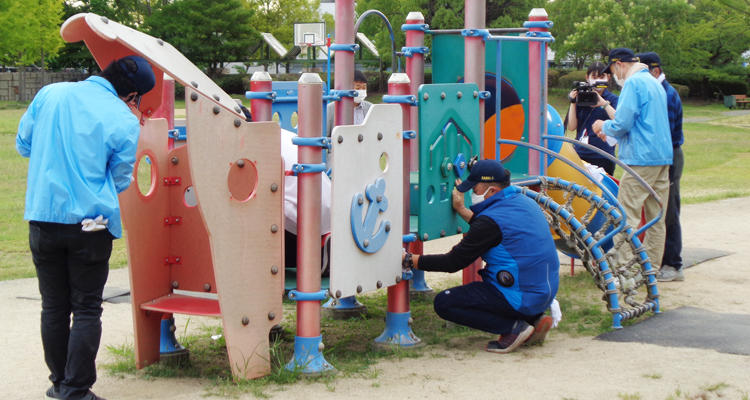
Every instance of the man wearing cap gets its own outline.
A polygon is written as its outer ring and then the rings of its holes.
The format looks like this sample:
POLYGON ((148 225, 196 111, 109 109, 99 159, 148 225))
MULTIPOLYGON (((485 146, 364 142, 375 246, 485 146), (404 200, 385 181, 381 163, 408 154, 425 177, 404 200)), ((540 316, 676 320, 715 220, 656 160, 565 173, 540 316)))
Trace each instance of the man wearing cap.
POLYGON ((37 94, 20 121, 16 142, 17 151, 24 157, 29 157, 25 214, 24 219, 29 220, 29 243, 38 278, 42 300, 41 331, 45 359, 53 386, 46 391, 45 399, 101 399, 89 390, 97 380, 95 360, 101 337, 102 294, 107 278, 113 239, 122 237, 118 196, 131 182, 140 127, 139 120, 129 109, 138 105, 141 97, 155 86, 155 77, 149 62, 139 56, 129 56, 113 62, 98 75, 76 83, 58 83, 45 86, 37 94))
POLYGON ((684 164, 684 157, 681 146, 684 142, 684 137, 682 129, 682 104, 678 92, 666 81, 659 54, 652 52, 638 54, 640 61, 648 66, 650 74, 660 82, 666 92, 669 124, 673 150, 673 162, 669 169, 669 196, 665 219, 666 231, 665 246, 660 270, 657 278, 659 282, 684 281, 684 275, 681 255, 682 247, 681 224, 679 219, 680 213, 680 181, 684 164))
POLYGON ((547 220, 535 201, 517 192, 510 185, 510 174, 497 160, 482 160, 474 165, 466 181, 456 180, 456 188, 453 192, 452 206, 470 225, 470 231, 449 253, 440 255, 420 255, 404 254, 404 268, 415 268, 427 271, 456 272, 468 266, 481 256, 487 264, 479 273, 483 280, 441 291, 434 300, 434 309, 441 318, 476 329, 502 336, 488 343, 486 351, 501 353, 509 353, 525 342, 529 344, 542 342, 553 322, 551 318, 543 314, 552 304, 558 289, 559 279, 559 260, 547 220), (464 206, 464 194, 471 190, 472 205, 469 209, 464 206))
MULTIPOLYGON (((595 132, 603 141, 608 136, 616 138, 620 146, 618 157, 650 185, 665 205, 669 190, 669 178, 668 173, 673 156, 667 112, 667 97, 664 88, 649 72, 647 66, 639 62, 632 50, 625 48, 616 48, 609 52, 609 63, 604 72, 611 73, 622 89, 614 119, 606 121, 596 120, 592 126, 595 132)), ((649 192, 631 175, 625 174, 620 182, 618 200, 625 210, 628 224, 634 228, 639 225, 642 207, 647 221, 658 217, 660 209, 656 200, 649 197, 649 192)), ((644 247, 653 267, 660 266, 664 249, 665 233, 664 215, 646 232, 644 247)), ((625 265, 633 257, 629 246, 621 246, 616 258, 619 265, 625 265)))

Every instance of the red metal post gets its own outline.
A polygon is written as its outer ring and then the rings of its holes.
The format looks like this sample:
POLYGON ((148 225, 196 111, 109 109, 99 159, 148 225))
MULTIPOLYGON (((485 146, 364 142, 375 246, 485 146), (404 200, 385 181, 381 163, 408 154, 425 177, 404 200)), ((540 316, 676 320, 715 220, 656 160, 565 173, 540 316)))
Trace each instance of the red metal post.
MULTIPOLYGON (((297 177, 298 183, 298 220, 297 291, 304 293, 318 293, 321 289, 321 279, 320 268, 321 262, 320 241, 321 177, 320 173, 299 173, 297 177)), ((323 92, 323 82, 317 74, 305 73, 300 77, 298 89, 298 138, 322 137, 322 117, 321 108, 323 92)), ((321 314, 319 301, 297 301, 297 336, 310 338, 320 336, 320 322, 321 314)), ((298 164, 322 164, 322 148, 313 146, 298 146, 298 164)))
MULTIPOLYGON (((250 110, 254 122, 266 122, 272 120, 272 100, 268 99, 251 99, 250 104, 250 110)), ((266 72, 260 71, 261 72, 256 72, 252 75, 250 89, 253 92, 272 92, 272 80, 270 75, 266 72)))
MULTIPOLYGON (((174 111, 175 101, 175 92, 174 94, 175 87, 174 80, 168 75, 164 74, 163 83, 162 98, 160 107, 155 111, 151 118, 164 118, 168 121, 168 129, 173 130, 175 126, 174 121, 175 109, 174 111)), ((174 138, 169 134, 168 145, 168 149, 174 149, 174 138)))
MULTIPOLYGON (((467 83, 477 83, 480 92, 485 90, 485 44, 482 37, 476 37, 466 36, 464 39, 465 43, 464 62, 464 81, 467 83)), ((465 29, 485 29, 486 25, 486 0, 466 0, 464 13, 465 17, 465 29)), ((478 270, 483 267, 482 260, 479 259, 463 270, 463 283, 466 284, 479 280, 478 270)), ((480 127, 480 151, 479 149, 480 158, 484 153, 484 122, 485 124, 484 100, 480 99, 479 111, 480 127)), ((494 146, 494 142, 488 145, 494 146)))
MULTIPOLYGON (((410 170, 409 166, 410 162, 411 144, 412 140, 404 140, 403 143, 403 215, 403 234, 405 235, 410 233, 409 225, 410 221, 410 215, 409 211, 410 207, 410 170)), ((388 287, 388 301, 387 308, 388 312, 397 313, 404 313, 410 311, 409 302, 409 280, 403 280, 396 285, 388 287)), ((389 79, 388 86, 388 95, 408 95, 410 92, 410 82, 408 76, 403 73, 393 73, 389 79)), ((401 104, 402 118, 402 131, 409 130, 410 124, 409 117, 412 107, 408 104, 401 104)))
MULTIPOLYGON (((546 109, 544 109, 542 103, 544 98, 541 75, 543 59, 541 56, 541 51, 542 47, 546 48, 546 44, 539 42, 529 42, 529 139, 528 143, 537 145, 541 144, 540 135, 542 124, 546 122, 546 109)), ((529 163, 528 174, 533 176, 541 174, 540 167, 540 153, 535 151, 529 151, 529 163)), ((548 17, 546 11, 542 8, 534 8, 529 15, 529 21, 547 21, 548 17)), ((542 28, 530 28, 529 31, 548 31, 548 29, 542 28)))
MULTIPOLYGON (((417 97, 419 88, 424 82, 424 55, 420 53, 416 53, 411 57, 406 57, 406 71, 410 84, 410 94, 417 97)), ((406 32, 406 47, 423 47, 425 42, 425 32, 420 30, 411 30, 406 32)), ((419 171, 419 149, 417 140, 410 141, 411 157, 408 164, 404 164, 405 168, 409 166, 410 171, 419 171)), ((420 12, 411 12, 407 15, 406 24, 425 24, 424 15, 420 12)), ((418 129, 418 109, 412 106, 409 111, 409 118, 410 128, 419 134, 418 129)), ((408 176, 406 181, 408 184, 408 176)), ((405 210, 409 210, 408 206, 405 210)))
MULTIPOLYGON (((335 6, 336 17, 335 34, 336 44, 355 44, 355 39, 354 27, 355 21, 355 15, 354 0, 337 0, 335 6)), ((346 51, 337 51, 334 69, 335 75, 334 90, 353 90, 354 86, 353 75, 354 77, 354 52, 346 51)), ((335 126, 353 124, 353 99, 350 97, 342 97, 341 101, 336 102, 335 107, 335 126)))

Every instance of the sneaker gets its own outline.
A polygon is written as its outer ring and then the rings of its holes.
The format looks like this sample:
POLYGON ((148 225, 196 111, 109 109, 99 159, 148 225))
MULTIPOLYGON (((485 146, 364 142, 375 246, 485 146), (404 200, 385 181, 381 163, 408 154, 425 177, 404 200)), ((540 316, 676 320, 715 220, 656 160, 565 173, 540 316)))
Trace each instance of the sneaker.
POLYGON ((511 333, 502 336, 496 341, 490 341, 486 347, 486 351, 498 353, 510 353, 518 347, 531 336, 534 331, 534 327, 523 321, 518 320, 511 333))
POLYGON ((534 330, 533 332, 526 341, 521 344, 524 346, 528 346, 537 345, 543 343, 545 339, 547 334, 551 328, 553 324, 553 320, 551 316, 547 315, 543 315, 536 320, 533 326, 534 330))
POLYGON ((80 399, 78 400, 107 400, 103 398, 94 394, 90 389, 87 394, 80 399))
POLYGON ((59 392, 54 386, 52 386, 46 391, 45 396, 45 400, 54 400, 61 399, 59 392))
POLYGON ((657 276, 657 281, 662 282, 680 281, 684 281, 685 277, 682 269, 678 270, 671 266, 665 265, 661 267, 661 268, 657 276))

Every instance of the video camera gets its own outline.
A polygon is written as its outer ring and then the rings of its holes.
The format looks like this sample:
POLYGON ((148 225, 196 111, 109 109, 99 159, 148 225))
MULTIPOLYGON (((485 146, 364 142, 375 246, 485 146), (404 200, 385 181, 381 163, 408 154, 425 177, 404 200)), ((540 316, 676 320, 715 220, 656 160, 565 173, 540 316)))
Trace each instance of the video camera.
POLYGON ((607 88, 609 82, 601 80, 603 81, 595 81, 593 85, 588 82, 579 82, 577 81, 573 82, 573 90, 577 90, 578 94, 575 102, 580 106, 595 106, 598 101, 597 95, 593 89, 596 88, 607 88))

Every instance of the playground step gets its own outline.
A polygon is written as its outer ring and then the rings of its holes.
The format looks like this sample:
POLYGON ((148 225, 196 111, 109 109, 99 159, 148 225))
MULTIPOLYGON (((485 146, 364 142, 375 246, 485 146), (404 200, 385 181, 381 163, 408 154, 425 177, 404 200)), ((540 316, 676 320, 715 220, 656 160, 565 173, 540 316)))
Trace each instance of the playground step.
POLYGON ((144 310, 148 310, 163 313, 171 313, 200 316, 221 317, 221 313, 218 300, 175 294, 170 294, 142 304, 139 307, 144 310))

